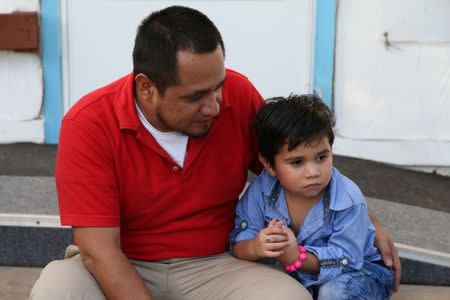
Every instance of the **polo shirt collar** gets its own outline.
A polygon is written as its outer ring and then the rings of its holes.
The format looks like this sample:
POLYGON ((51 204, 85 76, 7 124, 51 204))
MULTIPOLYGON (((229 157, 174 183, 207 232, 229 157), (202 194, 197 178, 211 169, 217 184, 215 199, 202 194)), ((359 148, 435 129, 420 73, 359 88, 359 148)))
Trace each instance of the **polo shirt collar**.
POLYGON ((134 95, 134 74, 133 72, 123 78, 123 83, 120 88, 119 92, 117 94, 117 98, 115 102, 115 106, 116 114, 119 124, 120 129, 130 129, 136 131, 138 130, 140 122, 135 106, 134 95))

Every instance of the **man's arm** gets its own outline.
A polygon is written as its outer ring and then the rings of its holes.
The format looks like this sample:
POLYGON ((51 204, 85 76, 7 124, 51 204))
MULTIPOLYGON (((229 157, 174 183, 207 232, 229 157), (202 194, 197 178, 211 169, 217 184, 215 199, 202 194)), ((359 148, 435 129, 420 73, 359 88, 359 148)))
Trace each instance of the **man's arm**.
POLYGON ((120 245, 120 229, 111 227, 73 227, 74 236, 79 248, 83 264, 89 271, 96 280, 100 286, 107 299, 152 299, 150 292, 142 279, 122 251, 120 245))
POLYGON ((394 292, 398 292, 401 275, 401 265, 399 257, 398 252, 390 236, 384 229, 373 214, 369 210, 369 216, 372 222, 376 229, 375 243, 377 247, 381 253, 384 262, 386 266, 390 266, 393 268, 395 276, 394 287, 394 292))

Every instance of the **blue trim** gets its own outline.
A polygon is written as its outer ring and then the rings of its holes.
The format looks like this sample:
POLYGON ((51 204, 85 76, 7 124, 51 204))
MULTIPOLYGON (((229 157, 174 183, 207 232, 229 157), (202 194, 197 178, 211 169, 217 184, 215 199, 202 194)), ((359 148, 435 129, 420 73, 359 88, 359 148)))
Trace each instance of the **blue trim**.
POLYGON ((330 108, 332 107, 333 93, 334 61, 334 52, 336 23, 336 14, 337 0, 317 0, 316 9, 315 41, 314 66, 314 94, 319 95, 330 108))
POLYGON ((63 113, 62 90, 61 52, 60 4, 60 0, 41 0, 41 48, 43 67, 44 97, 44 127, 45 143, 54 144, 58 143, 60 125, 63 113))

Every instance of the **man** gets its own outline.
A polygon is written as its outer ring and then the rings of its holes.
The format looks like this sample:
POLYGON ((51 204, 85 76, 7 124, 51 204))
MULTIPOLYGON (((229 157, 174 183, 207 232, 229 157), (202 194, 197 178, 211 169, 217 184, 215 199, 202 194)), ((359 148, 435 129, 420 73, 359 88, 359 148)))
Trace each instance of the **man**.
MULTIPOLYGON (((139 26, 133 53, 133 73, 83 97, 65 116, 62 125, 57 161, 56 182, 62 224, 72 226, 78 248, 65 260, 52 262, 43 271, 31 294, 31 299, 79 299, 257 299, 285 299, 310 297, 304 288, 283 272, 258 264, 238 260, 227 254, 228 236, 233 224, 234 210, 239 195, 245 184, 248 170, 258 173, 261 169, 252 123, 254 116, 264 100, 244 75, 224 68, 224 45, 219 31, 205 15, 190 8, 175 6, 151 14, 139 26)), ((379 245, 388 248, 389 237, 381 232, 379 245)))

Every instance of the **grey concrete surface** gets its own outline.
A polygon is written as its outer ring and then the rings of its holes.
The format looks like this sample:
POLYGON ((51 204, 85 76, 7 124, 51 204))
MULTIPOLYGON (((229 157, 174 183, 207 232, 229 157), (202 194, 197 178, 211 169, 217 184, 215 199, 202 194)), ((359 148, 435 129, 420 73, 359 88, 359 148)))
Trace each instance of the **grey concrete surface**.
POLYGON ((59 215, 58 211, 55 185, 54 181, 54 177, 48 177, 42 176, 38 177, 18 176, 12 176, 0 175, 0 213, 40 214, 59 215))
POLYGON ((450 285, 450 234, 447 232, 450 227, 450 213, 411 205, 397 203, 390 201, 372 198, 366 198, 370 209, 377 217, 380 222, 391 234, 395 242, 403 245, 398 248, 402 259, 403 272, 402 275, 402 282, 424 284, 433 284, 450 285))
POLYGON ((56 145, 25 143, 14 143, 12 144, 0 144, 0 174, 9 175, 47 176, 54 176, 57 147, 56 145))
POLYGON ((367 198, 369 208, 376 216, 380 222, 392 235, 393 239, 397 242, 408 245, 413 245, 417 247, 429 249, 442 252, 450 253, 450 235, 448 231, 450 228, 450 213, 405 204, 401 204, 379 199, 371 198, 367 198))
POLYGON ((450 177, 441 175, 424 173, 405 169, 377 162, 334 155, 334 164, 342 173, 354 181, 360 188, 366 196, 381 199, 389 200, 395 202, 443 211, 450 212, 450 177))
POLYGON ((413 285, 404 285, 400 287, 400 291, 392 296, 391 300, 446 300, 450 299, 450 287, 427 286, 413 285))
POLYGON ((0 299, 5 300, 23 300, 28 299, 31 289, 35 282, 39 276, 41 269, 39 268, 31 268, 9 267, 0 267, 0 299))

